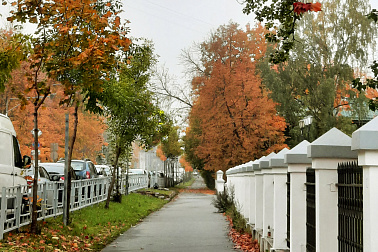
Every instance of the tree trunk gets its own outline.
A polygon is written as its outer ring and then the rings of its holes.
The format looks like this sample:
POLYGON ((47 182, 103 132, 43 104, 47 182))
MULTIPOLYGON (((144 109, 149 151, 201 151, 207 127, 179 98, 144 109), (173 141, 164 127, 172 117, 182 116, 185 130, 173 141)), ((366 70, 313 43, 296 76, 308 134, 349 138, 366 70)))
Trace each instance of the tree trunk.
POLYGON ((34 175, 32 189, 32 220, 30 229, 31 231, 30 232, 35 234, 39 233, 38 223, 37 220, 38 216, 37 203, 38 197, 37 199, 38 185, 38 106, 35 106, 33 116, 34 114, 34 153, 35 151, 34 160, 35 158, 34 167, 34 175))
POLYGON ((112 179, 108 189, 108 193, 106 202, 105 207, 107 210, 109 207, 110 200, 112 193, 115 182, 116 176, 116 168, 118 165, 118 159, 120 155, 121 151, 120 147, 117 144, 116 149, 116 154, 115 161, 113 166, 113 170, 112 179))
POLYGON ((129 180, 129 154, 130 156, 129 151, 129 150, 127 147, 127 158, 126 173, 126 182, 125 195, 128 195, 129 191, 128 192, 129 188, 129 182, 128 184, 129 180))
POLYGON ((71 164, 72 156, 74 145, 76 138, 78 123, 78 113, 79 103, 77 100, 75 103, 74 112, 73 117, 74 115, 74 128, 72 136, 69 147, 68 162, 68 177, 66 178, 68 182, 67 184, 67 188, 65 188, 67 191, 67 199, 66 203, 68 207, 68 208, 66 219, 66 223, 64 224, 69 225, 71 222, 70 217, 70 213, 69 208, 70 210, 71 192, 71 183, 72 179, 70 170, 71 164))

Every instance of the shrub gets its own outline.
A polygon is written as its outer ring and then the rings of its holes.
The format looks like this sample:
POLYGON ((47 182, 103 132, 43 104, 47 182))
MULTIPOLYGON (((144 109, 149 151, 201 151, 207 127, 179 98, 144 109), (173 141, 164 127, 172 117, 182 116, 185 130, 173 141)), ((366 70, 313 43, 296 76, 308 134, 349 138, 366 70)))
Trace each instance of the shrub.
POLYGON ((228 210, 234 205, 233 198, 233 192, 232 192, 229 194, 226 189, 224 192, 217 192, 216 196, 217 197, 213 198, 212 203, 218 210, 218 212, 223 213, 224 213, 228 210))

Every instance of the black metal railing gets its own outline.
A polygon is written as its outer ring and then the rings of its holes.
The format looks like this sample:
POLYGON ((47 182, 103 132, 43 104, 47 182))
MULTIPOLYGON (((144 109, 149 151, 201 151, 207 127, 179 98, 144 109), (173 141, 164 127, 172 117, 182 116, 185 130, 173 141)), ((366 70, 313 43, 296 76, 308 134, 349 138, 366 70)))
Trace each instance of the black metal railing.
POLYGON ((339 220, 338 229, 338 237, 339 251, 351 251, 355 252, 359 251, 363 252, 363 172, 362 168, 355 162, 349 162, 347 163, 340 163, 338 167, 338 216, 339 220))
POLYGON ((306 171, 306 206, 307 204, 306 211, 306 246, 307 252, 315 252, 316 250, 316 221, 315 194, 315 170, 309 167, 306 171))
POLYGON ((287 173, 287 239, 287 247, 290 248, 290 173, 287 173))

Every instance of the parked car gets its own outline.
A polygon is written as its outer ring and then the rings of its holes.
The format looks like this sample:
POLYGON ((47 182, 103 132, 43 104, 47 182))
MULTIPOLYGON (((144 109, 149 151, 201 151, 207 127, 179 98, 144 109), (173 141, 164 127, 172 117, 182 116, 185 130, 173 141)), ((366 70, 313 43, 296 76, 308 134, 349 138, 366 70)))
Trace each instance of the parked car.
MULTIPOLYGON (((29 169, 25 169, 21 171, 21 175, 25 178, 30 188, 33 183, 34 177, 34 171, 35 167, 33 166, 32 165, 29 169)), ((48 182, 51 180, 50 177, 49 173, 47 172, 45 168, 40 165, 39 164, 38 171, 38 184, 48 182)))
POLYGON ((129 173, 132 174, 142 174, 147 175, 148 173, 146 170, 142 169, 129 169, 129 173))
MULTIPOLYGON (((97 173, 96 169, 94 165, 90 160, 86 159, 84 160, 72 160, 71 163, 71 167, 73 168, 78 179, 86 179, 97 178, 99 177, 97 173)), ((56 163, 63 163, 66 161, 62 160, 60 160, 56 163)))
POLYGON ((95 165, 96 170, 98 175, 100 176, 98 177, 104 177, 111 176, 112 172, 111 173, 111 168, 107 165, 95 165))
MULTIPOLYGON (((64 163, 40 163, 39 166, 44 168, 48 173, 50 177, 50 180, 55 181, 59 181, 64 180, 64 175, 65 175, 64 171, 65 165, 64 163)), ((75 172, 73 168, 71 167, 70 171, 71 173, 71 178, 72 180, 76 180, 78 179, 75 172)))

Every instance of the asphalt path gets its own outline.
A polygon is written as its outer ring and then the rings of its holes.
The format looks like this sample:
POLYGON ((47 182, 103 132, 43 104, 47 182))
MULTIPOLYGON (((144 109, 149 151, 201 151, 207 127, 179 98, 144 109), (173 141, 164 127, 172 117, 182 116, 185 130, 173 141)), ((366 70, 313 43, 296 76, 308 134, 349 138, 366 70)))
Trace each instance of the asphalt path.
MULTIPOLYGON (((211 203, 214 196, 200 193, 181 193, 178 197, 166 205, 160 210, 151 214, 135 227, 131 228, 101 251, 106 252, 127 251, 166 252, 176 251, 185 252, 225 252, 234 251, 232 242, 228 236, 228 223, 226 219, 222 214, 216 213, 216 209, 211 203)), ((191 187, 193 189, 205 188, 202 178, 198 177, 191 187)))

